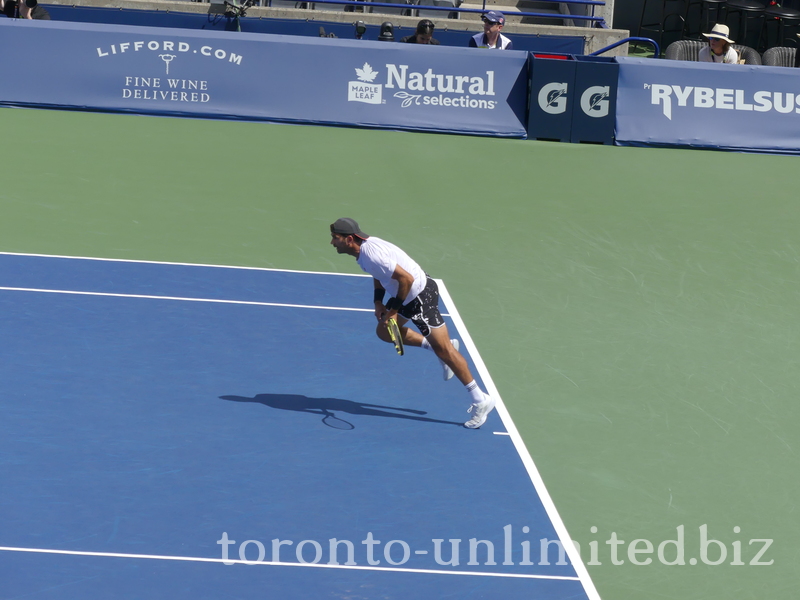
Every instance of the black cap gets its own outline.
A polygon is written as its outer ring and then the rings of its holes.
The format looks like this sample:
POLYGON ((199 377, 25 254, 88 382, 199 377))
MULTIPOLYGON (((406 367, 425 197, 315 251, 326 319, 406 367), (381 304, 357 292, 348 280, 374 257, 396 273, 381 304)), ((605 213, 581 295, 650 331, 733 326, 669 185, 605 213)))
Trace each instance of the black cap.
POLYGON ((339 218, 330 227, 332 233, 343 235, 353 235, 362 239, 367 239, 369 236, 361 231, 357 222, 351 218, 339 218))

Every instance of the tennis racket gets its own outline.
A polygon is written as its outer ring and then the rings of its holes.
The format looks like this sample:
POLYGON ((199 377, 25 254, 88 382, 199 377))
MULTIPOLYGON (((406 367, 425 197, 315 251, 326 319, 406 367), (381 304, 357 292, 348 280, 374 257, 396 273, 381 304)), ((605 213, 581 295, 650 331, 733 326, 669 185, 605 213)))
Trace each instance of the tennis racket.
POLYGON ((398 355, 402 356, 404 353, 403 343, 401 334, 399 328, 395 319, 393 317, 387 321, 387 328, 390 336, 398 355))

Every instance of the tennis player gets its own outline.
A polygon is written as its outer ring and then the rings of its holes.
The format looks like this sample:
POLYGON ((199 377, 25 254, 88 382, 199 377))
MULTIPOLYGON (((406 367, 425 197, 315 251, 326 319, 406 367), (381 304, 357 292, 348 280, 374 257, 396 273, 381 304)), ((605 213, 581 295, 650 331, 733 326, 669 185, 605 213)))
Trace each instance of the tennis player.
POLYGON ((458 350, 458 340, 450 340, 447 328, 438 308, 439 295, 437 284, 402 250, 389 242, 362 232, 357 222, 350 218, 340 218, 330 226, 331 234, 331 243, 339 253, 355 257, 360 267, 373 278, 375 315, 378 320, 376 332, 381 340, 392 343, 387 328, 388 319, 394 318, 398 323, 403 341, 406 346, 420 347, 434 352, 442 364, 445 381, 454 375, 464 384, 472 400, 468 411, 473 417, 463 425, 468 428, 477 429, 486 421, 488 414, 495 408, 495 400, 481 390, 471 374, 467 362, 458 350), (418 333, 404 326, 409 320, 417 327, 418 333), (383 304, 387 290, 391 297, 383 304))

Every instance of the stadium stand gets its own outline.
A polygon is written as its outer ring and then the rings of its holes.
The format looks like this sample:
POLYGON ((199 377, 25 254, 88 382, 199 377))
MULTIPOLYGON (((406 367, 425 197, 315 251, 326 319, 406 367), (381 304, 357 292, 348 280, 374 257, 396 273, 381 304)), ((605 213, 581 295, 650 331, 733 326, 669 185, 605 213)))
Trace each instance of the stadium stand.
MULTIPOLYGON (((353 39, 354 21, 363 21, 371 32, 387 19, 382 10, 405 11, 403 6, 373 7, 370 13, 370 3, 345 0, 351 4, 330 1, 260 0, 265 6, 251 6, 235 23, 224 14, 225 5, 176 0, 79 0, 78 4, 71 0, 53 0, 47 5, 54 20, 147 26, 210 29, 262 33, 316 36, 320 26, 339 37, 353 39)), ((521 17, 509 17, 503 32, 514 40, 515 49, 541 51, 549 40, 574 40, 582 50, 572 49, 568 53, 591 53, 627 38, 629 31, 602 27, 548 25, 519 22, 521 17)), ((447 19, 448 13, 465 10, 468 5, 463 4, 458 9, 448 10, 453 6, 422 8, 438 14, 431 18, 436 24, 437 37, 443 45, 466 46, 471 35, 481 30, 480 13, 463 13, 460 18, 447 19)), ((420 17, 415 14, 420 0, 415 0, 409 7, 411 15, 392 14, 391 21, 399 38, 414 32, 420 17)), ((597 24, 608 11, 609 5, 592 0, 592 4, 581 5, 595 9, 597 24)), ((609 52, 605 56, 624 56, 629 52, 626 44, 609 52)), ((433 4, 433 0, 422 0, 424 4, 433 4)), ((365 39, 374 39, 369 32, 365 39)), ((550 47, 553 52, 564 52, 550 47)))

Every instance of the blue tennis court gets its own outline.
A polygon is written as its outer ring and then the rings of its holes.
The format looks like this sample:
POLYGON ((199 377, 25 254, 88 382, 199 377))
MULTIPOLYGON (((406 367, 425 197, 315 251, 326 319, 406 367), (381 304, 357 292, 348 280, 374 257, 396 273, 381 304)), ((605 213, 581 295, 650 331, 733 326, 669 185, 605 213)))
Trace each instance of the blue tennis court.
MULTIPOLYGON (((412 348, 402 358, 375 337, 369 278, 353 275, 11 254, 0 254, 0 305, 2 309, 0 460, 0 515, 0 598, 365 598, 537 598, 554 600, 598 597, 502 401, 481 430, 466 430, 468 396, 456 379, 445 383, 434 355, 412 348)), ((447 324, 484 388, 497 397, 497 391, 443 283, 439 281, 447 324)))

